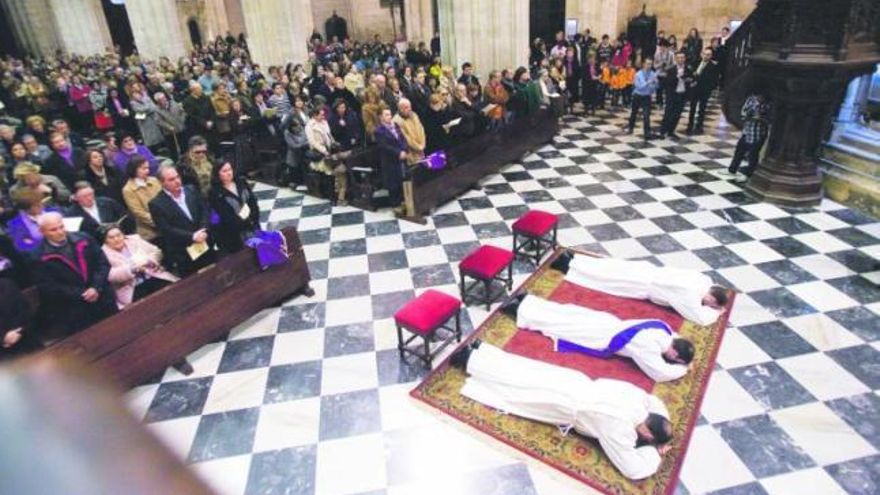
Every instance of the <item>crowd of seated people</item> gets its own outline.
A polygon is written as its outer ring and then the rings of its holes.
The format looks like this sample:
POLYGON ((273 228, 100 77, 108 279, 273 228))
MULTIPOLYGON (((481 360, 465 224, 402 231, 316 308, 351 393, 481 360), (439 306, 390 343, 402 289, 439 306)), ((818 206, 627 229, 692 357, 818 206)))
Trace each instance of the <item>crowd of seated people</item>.
MULTIPOLYGON (((117 309, 171 278, 152 274, 186 276, 224 254, 236 252, 258 227, 259 207, 244 174, 254 167, 255 142, 274 143, 280 163, 276 177, 284 185, 303 186, 313 174, 324 174, 333 185, 332 198, 344 204, 349 184, 344 158, 368 146, 378 146, 382 166, 381 177, 393 207, 400 213, 404 172, 434 150, 447 149, 480 134, 502 128, 516 118, 546 107, 562 113, 581 100, 590 111, 609 99, 627 103, 636 53, 624 37, 598 41, 587 32, 568 39, 560 34, 551 50, 535 42, 528 67, 498 68, 482 80, 475 66, 447 67, 421 43, 401 52, 393 43, 328 40, 312 36, 308 61, 264 68, 251 60, 244 36, 219 38, 179 59, 146 60, 136 53, 124 58, 114 51, 86 56, 60 54, 42 59, 6 57, 0 61, 0 231, 0 274, 16 274, 18 281, 35 279, 46 294, 64 294, 71 305, 117 299, 117 309), (95 271, 93 286, 60 288, 78 265, 60 259, 80 255, 68 247, 84 243, 95 271), (130 263, 133 279, 116 271, 109 281, 107 257, 130 263), (155 246, 163 256, 141 264, 147 246, 155 246), (109 251, 95 248, 99 239, 109 239, 109 251), (122 297, 108 295, 116 289, 128 294, 122 297)), ((713 40, 708 55, 695 31, 686 39, 682 52, 690 79, 710 59, 723 57, 724 39, 713 40)), ((668 39, 663 36, 653 65, 665 64, 668 39)), ((703 96, 693 98, 698 109, 697 128, 702 127, 703 96)), ((67 308, 78 315, 84 306, 67 308)), ((673 71, 674 61, 663 70, 673 71)))

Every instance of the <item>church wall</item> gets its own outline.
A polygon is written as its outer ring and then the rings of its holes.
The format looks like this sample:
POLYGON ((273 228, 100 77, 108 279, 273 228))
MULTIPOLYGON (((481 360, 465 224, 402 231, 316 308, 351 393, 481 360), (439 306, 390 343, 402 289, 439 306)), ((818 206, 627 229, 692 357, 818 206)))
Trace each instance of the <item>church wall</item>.
MULTIPOLYGON (((361 41, 372 39, 374 34, 379 34, 380 39, 387 41, 392 39, 393 30, 389 8, 382 8, 379 0, 322 0, 312 2, 312 14, 314 25, 319 32, 324 35, 324 24, 327 18, 331 16, 334 10, 347 21, 349 34, 352 39, 361 41)), ((395 8, 395 17, 399 26, 400 13, 395 8)))
POLYGON ((228 26, 233 35, 237 36, 241 33, 246 33, 246 29, 241 0, 224 0, 226 10, 228 26))
POLYGON ((658 28, 669 33, 674 33, 681 41, 691 27, 696 27, 704 38, 717 34, 721 28, 732 20, 741 20, 748 16, 757 4, 757 0, 689 0, 685 2, 678 0, 566 0, 566 18, 578 18, 580 31, 590 27, 593 36, 599 38, 603 34, 614 35, 624 31, 629 20, 641 13, 642 5, 647 4, 647 15, 656 15, 658 19, 658 28))
POLYGON ((640 14, 643 4, 647 3, 647 15, 656 15, 658 19, 658 29, 664 30, 669 34, 674 34, 682 41, 691 27, 696 27, 704 39, 717 35, 722 27, 733 20, 743 20, 754 10, 758 0, 689 0, 685 3, 680 0, 661 0, 646 2, 642 0, 620 0, 621 4, 619 23, 619 29, 624 29, 629 19, 640 14))
POLYGON ((322 36, 325 35, 324 26, 325 22, 332 14, 335 9, 338 15, 347 21, 349 31, 351 34, 352 26, 352 3, 361 3, 348 0, 321 0, 312 3, 312 8, 313 22, 315 27, 322 36))

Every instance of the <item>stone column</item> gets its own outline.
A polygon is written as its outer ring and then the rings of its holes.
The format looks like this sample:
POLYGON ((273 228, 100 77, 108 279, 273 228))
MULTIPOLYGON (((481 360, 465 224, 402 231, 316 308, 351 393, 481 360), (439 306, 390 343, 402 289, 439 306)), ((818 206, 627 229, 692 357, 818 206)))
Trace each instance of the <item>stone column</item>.
POLYGON ((415 43, 422 42, 429 43, 435 31, 435 27, 433 21, 432 0, 408 0, 404 2, 407 33, 407 40, 415 43))
POLYGON ((821 177, 818 165, 818 151, 829 130, 836 110, 846 90, 849 79, 847 74, 832 67, 784 67, 780 64, 771 63, 765 68, 765 60, 753 59, 755 68, 760 72, 755 86, 765 88, 769 93, 773 108, 770 130, 763 159, 746 185, 746 190, 762 200, 793 207, 805 207, 819 204, 822 198, 821 177))
POLYGON ((206 18, 206 33, 202 33, 205 38, 205 42, 214 40, 218 36, 225 37, 226 33, 229 29, 229 24, 226 7, 224 0, 206 0, 205 6, 206 18))
POLYGON ((438 0, 440 23, 441 51, 444 65, 451 65, 459 71, 462 63, 467 62, 474 64, 476 71, 484 80, 490 71, 505 68, 514 69, 519 66, 527 66, 529 50, 529 0, 438 0))
POLYGON ((228 26, 235 37, 242 33, 246 33, 245 23, 242 10, 242 0, 224 0, 228 26))
POLYGON ((6 13, 15 36, 20 46, 31 55, 44 56, 53 55, 56 50, 62 47, 54 23, 54 19, 49 8, 48 0, 3 0, 0 4, 6 13))
POLYGON ((302 63, 308 61, 307 42, 313 28, 311 0, 248 0, 241 3, 248 36, 248 44, 253 60, 264 65, 283 65, 289 62, 302 63))
POLYGON ((66 52, 84 55, 89 55, 97 53, 104 53, 108 47, 112 46, 112 41, 100 0, 49 0, 49 4, 55 23, 62 47, 66 52))
POLYGON ((847 92, 836 121, 838 123, 850 123, 857 122, 861 114, 864 110, 866 106, 872 81, 872 74, 866 74, 851 81, 847 88, 847 92))
POLYGON ((149 59, 156 59, 162 56, 166 56, 173 60, 185 55, 186 51, 181 31, 177 8, 175 0, 137 0, 126 2, 126 9, 136 45, 140 54, 149 59))

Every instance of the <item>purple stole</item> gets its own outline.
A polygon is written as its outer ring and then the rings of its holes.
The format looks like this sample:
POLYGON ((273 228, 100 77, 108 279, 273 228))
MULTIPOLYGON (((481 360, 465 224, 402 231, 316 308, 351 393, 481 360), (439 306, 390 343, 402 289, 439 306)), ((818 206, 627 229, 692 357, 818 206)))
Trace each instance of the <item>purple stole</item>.
POLYGON ((599 358, 607 358, 612 356, 622 349, 640 332, 647 329, 659 329, 665 331, 667 334, 672 335, 672 331, 668 324, 660 320, 655 319, 641 322, 621 331, 613 337, 606 348, 602 349, 594 349, 579 345, 569 341, 561 339, 557 340, 557 352, 576 352, 599 358))

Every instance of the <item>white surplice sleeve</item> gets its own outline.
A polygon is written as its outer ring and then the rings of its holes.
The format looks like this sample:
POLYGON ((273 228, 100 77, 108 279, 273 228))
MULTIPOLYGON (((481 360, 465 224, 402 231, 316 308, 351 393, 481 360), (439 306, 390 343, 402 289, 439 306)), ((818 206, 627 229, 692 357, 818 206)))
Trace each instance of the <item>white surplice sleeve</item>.
POLYGON ((687 373, 688 369, 686 365, 678 363, 670 363, 663 359, 662 355, 654 353, 653 354, 633 356, 633 359, 642 371, 650 377, 654 382, 666 382, 676 380, 682 377, 687 373))
POLYGON ((626 428, 623 423, 619 422, 612 427, 604 429, 597 438, 604 451, 611 461, 624 476, 630 479, 637 480, 646 478, 654 474, 659 467, 661 460, 659 453, 654 446, 635 447, 636 436, 634 428, 626 428))

